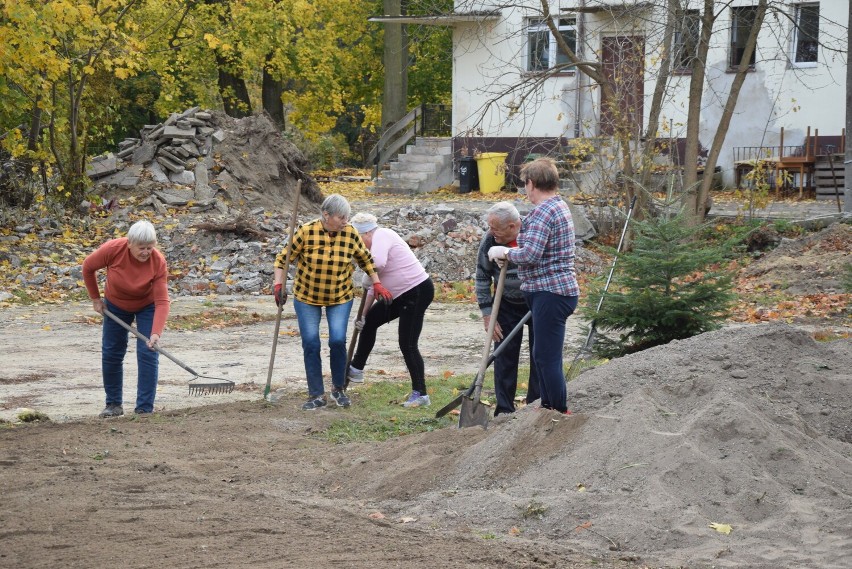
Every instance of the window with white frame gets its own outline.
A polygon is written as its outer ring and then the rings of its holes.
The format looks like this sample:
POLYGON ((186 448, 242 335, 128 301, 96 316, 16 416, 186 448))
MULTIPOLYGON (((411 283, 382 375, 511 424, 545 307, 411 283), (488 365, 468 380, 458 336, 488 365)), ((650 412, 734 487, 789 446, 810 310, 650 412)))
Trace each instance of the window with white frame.
MULTIPOLYGON (((733 69, 738 67, 743 59, 745 48, 750 34, 755 25, 757 17, 757 6, 731 7, 731 41, 729 53, 729 68, 733 69)), ((758 47, 756 46, 750 57, 748 64, 753 67, 755 63, 755 55, 758 47)))
MULTIPOLYGON (((569 59, 563 50, 559 49, 556 39, 550 31, 544 18, 533 18, 527 21, 527 71, 534 72, 557 68, 561 71, 573 71, 574 67, 569 65, 569 59)), ((563 17, 554 20, 557 24, 558 32, 570 49, 576 53, 576 17, 563 17)))
POLYGON ((819 3, 794 5, 794 23, 792 34, 792 62, 797 65, 817 64, 818 60, 819 37, 819 3))
POLYGON ((675 25, 672 50, 673 54, 673 67, 676 72, 682 73, 691 71, 693 61, 697 53, 700 29, 700 14, 698 10, 685 10, 678 13, 675 21, 675 25))

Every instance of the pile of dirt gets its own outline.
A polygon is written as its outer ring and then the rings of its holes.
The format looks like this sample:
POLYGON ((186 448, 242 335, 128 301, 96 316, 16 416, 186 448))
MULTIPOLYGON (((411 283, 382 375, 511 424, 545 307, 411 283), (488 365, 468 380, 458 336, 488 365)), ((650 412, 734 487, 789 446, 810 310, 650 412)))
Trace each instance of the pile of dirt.
POLYGON ((586 372, 569 385, 570 417, 530 407, 494 420, 488 430, 449 428, 379 443, 333 445, 312 435, 345 418, 345 410, 298 411, 299 398, 285 396, 274 405, 257 401, 216 405, 148 417, 0 429, 2 561, 11 566, 101 566, 120 560, 132 568, 164 562, 173 567, 246 565, 267 567, 346 564, 353 567, 439 566, 444 567, 813 567, 847 567, 852 534, 852 339, 819 343, 797 328, 779 324, 727 328, 618 359, 586 372))
POLYGON ((783 239, 780 245, 767 253, 753 263, 743 272, 743 276, 755 279, 757 283, 795 295, 802 295, 820 293, 844 293, 840 278, 843 274, 843 267, 852 257, 852 226, 847 223, 835 223, 820 231, 807 235, 799 239, 783 239))

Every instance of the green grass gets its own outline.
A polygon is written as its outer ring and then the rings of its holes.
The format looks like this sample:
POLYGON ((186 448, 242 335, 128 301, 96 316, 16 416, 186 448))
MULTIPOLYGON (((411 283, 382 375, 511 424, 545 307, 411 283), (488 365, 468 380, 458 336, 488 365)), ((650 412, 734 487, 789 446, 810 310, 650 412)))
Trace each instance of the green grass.
MULTIPOLYGON (((456 426, 458 419, 456 415, 448 414, 439 419, 435 418, 435 413, 466 390, 474 380, 475 375, 452 375, 448 377, 427 377, 427 387, 431 402, 430 407, 416 408, 401 407, 411 391, 409 382, 372 382, 361 385, 350 384, 348 392, 354 404, 345 411, 344 417, 331 423, 326 430, 316 433, 318 437, 337 443, 381 441, 396 437, 456 426)), ((493 376, 489 371, 483 384, 482 402, 493 403, 493 376)))
MULTIPOLYGON (((435 413, 469 388, 475 377, 475 373, 427 378, 427 387, 431 402, 428 408, 405 408, 401 406, 411 391, 410 383, 389 381, 369 382, 362 385, 350 384, 348 392, 353 401, 352 406, 344 411, 340 419, 333 421, 327 429, 315 433, 315 437, 341 444, 355 442, 382 441, 401 436, 458 426, 458 415, 448 414, 439 419, 435 418, 435 413)), ((481 401, 494 406, 493 370, 489 368, 484 379, 481 401)), ((519 384, 516 396, 526 396, 526 384, 529 373, 529 366, 520 366, 519 371, 519 384)), ((589 360, 577 363, 575 376, 585 369, 603 364, 607 360, 589 360)), ((516 401, 516 406, 521 407, 523 403, 516 401)))

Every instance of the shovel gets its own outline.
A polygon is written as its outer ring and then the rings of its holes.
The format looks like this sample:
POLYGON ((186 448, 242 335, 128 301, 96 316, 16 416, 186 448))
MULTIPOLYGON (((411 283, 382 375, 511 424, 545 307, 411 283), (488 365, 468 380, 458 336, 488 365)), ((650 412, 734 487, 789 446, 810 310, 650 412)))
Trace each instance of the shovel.
MULTIPOLYGON (((508 335, 504 337, 500 344, 490 356, 486 365, 486 369, 493 363, 496 358, 508 344, 511 339, 519 332, 532 316, 532 313, 528 311, 524 317, 520 320, 508 335)), ((476 382, 475 380, 464 393, 460 394, 437 412, 435 416, 437 418, 442 417, 460 405, 464 397, 470 397, 473 393, 476 382)))
MULTIPOLYGON (((213 377, 200 374, 182 362, 165 350, 155 345, 154 350, 171 360, 186 371, 190 373, 194 376, 190 381, 188 386, 190 395, 202 395, 209 394, 232 393, 236 382, 223 378, 213 377)), ((126 330, 147 343, 150 339, 134 328, 127 324, 106 308, 103 308, 103 314, 117 323, 126 330)))
POLYGON ((489 407, 480 400, 484 376, 488 365, 489 355, 502 297, 508 264, 508 260, 504 260, 499 276, 485 344, 479 370, 474 381, 472 394, 462 398, 459 420, 459 428, 464 428, 472 426, 481 426, 487 429, 489 418, 489 407))
MULTIPOLYGON (((285 257, 284 278, 284 282, 282 286, 286 289, 287 274, 289 270, 290 258, 295 227, 298 221, 298 208, 301 191, 302 180, 297 180, 296 195, 290 222, 289 234, 289 238, 287 242, 287 251, 285 257)), ((274 365, 283 308, 283 302, 277 309, 273 340, 268 370, 268 374, 263 396, 264 400, 268 400, 270 392, 274 365)))

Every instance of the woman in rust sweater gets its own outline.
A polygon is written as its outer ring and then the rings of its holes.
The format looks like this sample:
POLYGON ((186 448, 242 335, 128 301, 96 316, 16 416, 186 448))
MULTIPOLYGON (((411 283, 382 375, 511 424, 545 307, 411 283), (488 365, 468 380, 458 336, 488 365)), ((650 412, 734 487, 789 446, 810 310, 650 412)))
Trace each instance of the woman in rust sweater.
MULTIPOLYGON (((138 374, 135 414, 153 413, 158 377, 158 353, 155 349, 162 334, 169 311, 169 300, 167 284, 167 265, 164 256, 156 249, 157 239, 152 223, 143 220, 133 224, 126 237, 107 241, 85 259, 83 266, 83 278, 95 311, 103 315, 105 308, 129 325, 135 320, 138 331, 148 337, 149 343, 138 339, 136 347, 138 374), (100 294, 96 272, 106 268, 106 282, 103 299, 100 294)), ((106 408, 100 413, 100 417, 111 417, 123 415, 123 361, 128 347, 128 332, 110 318, 104 318, 102 341, 102 366, 103 382, 106 395, 106 408)))

